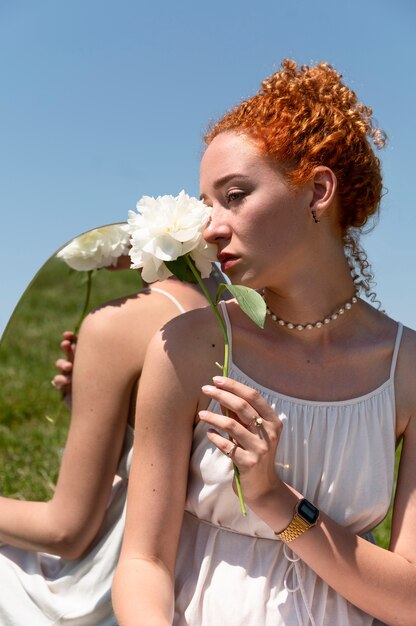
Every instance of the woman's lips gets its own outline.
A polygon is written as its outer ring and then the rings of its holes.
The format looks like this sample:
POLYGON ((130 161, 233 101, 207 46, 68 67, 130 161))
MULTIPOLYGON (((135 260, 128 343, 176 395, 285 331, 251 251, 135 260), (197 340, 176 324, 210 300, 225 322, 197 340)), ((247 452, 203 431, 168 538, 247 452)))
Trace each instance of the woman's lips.
POLYGON ((234 256, 229 254, 225 254, 221 253, 217 257, 219 261, 221 264, 221 270, 224 272, 231 269, 239 260, 239 257, 234 256))

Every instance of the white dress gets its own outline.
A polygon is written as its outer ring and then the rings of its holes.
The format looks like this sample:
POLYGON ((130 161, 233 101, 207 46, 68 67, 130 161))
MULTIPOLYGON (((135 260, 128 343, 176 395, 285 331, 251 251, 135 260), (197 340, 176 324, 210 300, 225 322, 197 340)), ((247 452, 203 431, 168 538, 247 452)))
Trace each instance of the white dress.
POLYGON ((0 626, 52 626, 64 624, 68 626, 112 626, 116 624, 111 603, 111 585, 120 550, 124 527, 126 493, 133 445, 133 429, 127 426, 122 453, 103 525, 91 549, 82 560, 69 560, 46 553, 31 552, 7 545, 0 546, 0 626))
MULTIPOLYGON (((125 510, 128 480, 132 454, 134 433, 132 427, 127 425, 121 456, 103 524, 90 550, 84 558, 77 560, 69 560, 49 554, 28 551, 4 544, 0 544, 0 626, 112 626, 116 624, 111 602, 111 588, 114 572, 118 561, 125 524, 125 510)), ((182 314, 185 310, 172 295, 158 288, 153 288, 149 291, 160 293, 172 301, 182 314)))
MULTIPOLYGON (((194 434, 186 507, 177 560, 175 626, 371 626, 373 618, 352 605, 325 583, 284 544, 276 539, 271 529, 250 510, 246 518, 241 515, 238 500, 232 490, 232 465, 229 459, 212 445, 206 437, 207 425, 199 421, 194 434)), ((395 452, 395 417, 394 374, 402 331, 399 324, 392 360, 389 379, 378 388, 358 398, 335 402, 308 401, 286 396, 259 384, 239 369, 230 356, 230 376, 258 390, 274 408, 284 425, 277 452, 276 469, 281 478, 296 489, 333 519, 357 534, 365 535, 383 519, 388 509, 392 495, 395 452)), ((222 307, 231 343, 231 330, 226 307, 222 307)), ((215 402, 211 402, 210 410, 220 412, 215 402)))

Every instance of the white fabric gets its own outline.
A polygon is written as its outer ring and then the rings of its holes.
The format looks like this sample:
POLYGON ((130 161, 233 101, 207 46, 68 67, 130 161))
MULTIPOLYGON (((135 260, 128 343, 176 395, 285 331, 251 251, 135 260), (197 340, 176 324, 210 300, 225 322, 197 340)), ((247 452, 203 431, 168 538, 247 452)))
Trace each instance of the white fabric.
POLYGON ((6 545, 0 546, 0 626, 55 626, 64 624, 66 626, 114 626, 116 622, 111 606, 111 586, 113 576, 119 555, 124 527, 127 484, 131 461, 133 442, 133 429, 127 426, 122 453, 103 525, 92 547, 84 559, 78 560, 68 560, 48 554, 31 552, 6 545))
MULTIPOLYGON (((232 462, 207 440, 207 425, 201 422, 195 428, 191 460, 186 508, 177 561, 175 626, 370 626, 374 619, 356 608, 333 590, 280 541, 276 540, 272 531, 266 524, 249 510, 247 518, 241 515, 238 500, 232 490, 232 462)), ((281 478, 296 489, 333 519, 358 534, 364 534, 376 526, 384 517, 389 507, 393 485, 395 438, 394 372, 402 329, 399 325, 389 379, 378 388, 358 398, 336 402, 317 402, 292 398, 260 385, 239 369, 231 359, 230 376, 257 389, 274 408, 284 425, 276 456, 276 469, 281 478)), ((231 330, 225 305, 221 305, 227 325, 231 344, 231 330)), ((210 410, 220 412, 217 402, 211 402, 210 410)))

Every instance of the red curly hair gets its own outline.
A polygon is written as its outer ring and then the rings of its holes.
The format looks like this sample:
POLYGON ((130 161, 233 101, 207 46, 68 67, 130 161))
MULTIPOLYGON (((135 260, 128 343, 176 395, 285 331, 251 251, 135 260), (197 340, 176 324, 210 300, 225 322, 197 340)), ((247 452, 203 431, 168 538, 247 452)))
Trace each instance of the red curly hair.
POLYGON ((341 76, 329 63, 320 63, 313 67, 297 65, 295 61, 286 59, 282 63, 282 69, 263 81, 257 94, 233 108, 209 129, 204 138, 207 145, 221 132, 232 131, 245 133, 254 139, 263 153, 276 159, 284 169, 288 181, 295 185, 307 182, 313 174, 314 168, 319 165, 328 166, 336 175, 338 183, 339 221, 350 265, 361 275, 356 281, 368 293, 372 276, 365 253, 358 244, 359 235, 369 218, 378 212, 382 193, 382 180, 380 162, 373 150, 372 143, 380 150, 386 142, 385 133, 374 125, 370 108, 358 102, 356 94, 342 83, 341 76))

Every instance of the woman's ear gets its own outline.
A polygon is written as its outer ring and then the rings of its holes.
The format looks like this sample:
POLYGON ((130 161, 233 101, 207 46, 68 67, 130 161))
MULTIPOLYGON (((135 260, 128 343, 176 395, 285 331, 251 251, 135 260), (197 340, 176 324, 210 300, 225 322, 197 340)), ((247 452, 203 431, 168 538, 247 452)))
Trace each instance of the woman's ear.
POLYGON ((314 171, 313 177, 311 181, 313 189, 312 197, 309 208, 316 222, 318 221, 322 215, 331 205, 334 199, 337 187, 337 179, 333 171, 329 168, 325 166, 317 166, 314 171))

